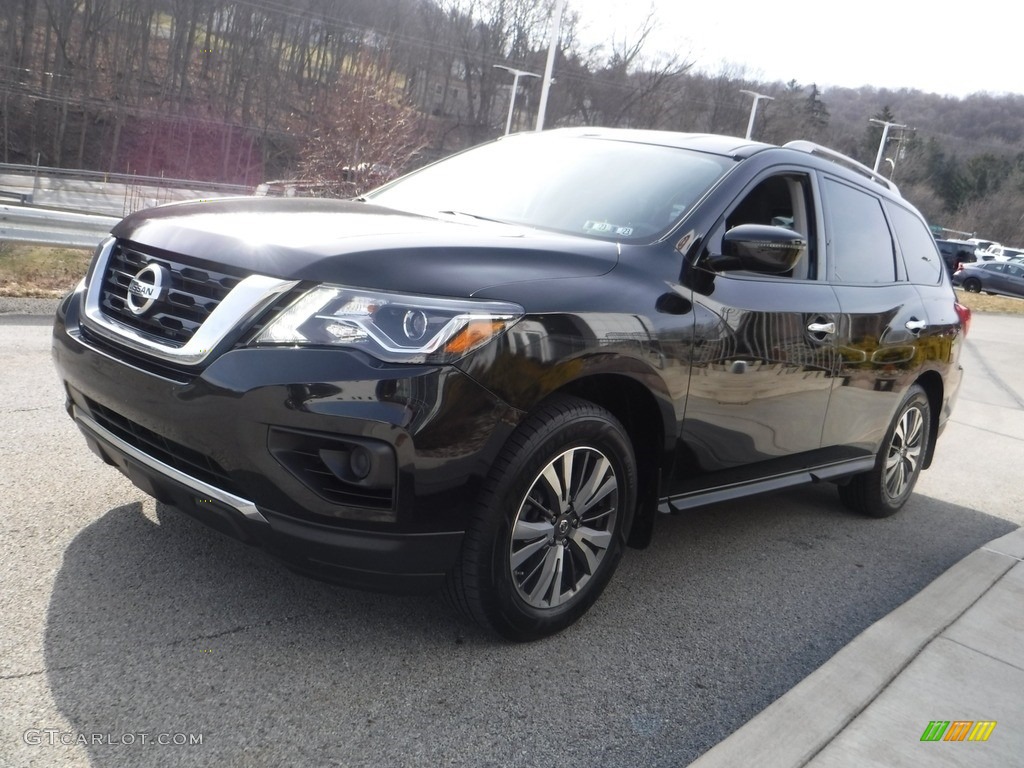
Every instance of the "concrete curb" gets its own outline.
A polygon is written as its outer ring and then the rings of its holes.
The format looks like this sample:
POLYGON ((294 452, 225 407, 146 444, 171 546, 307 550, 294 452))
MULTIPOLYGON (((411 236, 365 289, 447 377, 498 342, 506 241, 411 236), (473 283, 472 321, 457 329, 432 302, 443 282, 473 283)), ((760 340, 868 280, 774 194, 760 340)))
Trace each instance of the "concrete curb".
POLYGON ((46 315, 53 316, 61 300, 60 298, 48 298, 8 297, 0 296, 0 315, 46 315))
POLYGON ((975 603, 1014 566, 1024 558, 1024 527, 993 541, 958 562, 910 600, 868 628, 812 674, 722 742, 691 764, 691 768, 728 768, 755 764, 762 768, 795 768, 806 765, 858 716, 888 686, 926 646, 975 603))

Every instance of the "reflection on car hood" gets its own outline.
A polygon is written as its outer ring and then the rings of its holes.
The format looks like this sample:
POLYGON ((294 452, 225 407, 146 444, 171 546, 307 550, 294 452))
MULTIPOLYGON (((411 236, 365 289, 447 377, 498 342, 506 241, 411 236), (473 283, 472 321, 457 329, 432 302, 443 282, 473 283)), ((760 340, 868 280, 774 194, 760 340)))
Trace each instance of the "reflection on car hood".
POLYGON ((351 201, 301 199, 237 198, 176 204, 150 209, 131 215, 114 228, 113 235, 142 245, 275 277, 442 295, 470 295, 485 288, 520 281, 593 276, 609 272, 617 262, 618 249, 615 243, 550 233, 466 217, 429 217, 351 201))

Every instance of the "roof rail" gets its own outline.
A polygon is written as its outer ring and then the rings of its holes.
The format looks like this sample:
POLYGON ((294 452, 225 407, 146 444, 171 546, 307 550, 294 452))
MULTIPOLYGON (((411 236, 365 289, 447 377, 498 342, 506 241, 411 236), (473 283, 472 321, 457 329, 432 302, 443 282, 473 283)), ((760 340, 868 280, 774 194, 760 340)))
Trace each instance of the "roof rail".
POLYGON ((866 177, 885 187, 898 195, 901 194, 894 182, 863 164, 841 153, 810 141, 802 140, 795 140, 782 145, 786 148, 804 152, 824 158, 866 177))

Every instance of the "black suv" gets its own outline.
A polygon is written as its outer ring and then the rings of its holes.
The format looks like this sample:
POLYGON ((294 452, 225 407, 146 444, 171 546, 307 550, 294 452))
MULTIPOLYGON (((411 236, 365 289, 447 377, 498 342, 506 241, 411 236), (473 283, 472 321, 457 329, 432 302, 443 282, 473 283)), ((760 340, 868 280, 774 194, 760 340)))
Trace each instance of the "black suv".
POLYGON ((936 242, 943 260, 950 275, 957 271, 961 264, 976 263, 975 246, 969 242, 957 240, 937 239, 936 242))
POLYGON ((99 248, 84 280, 58 308, 52 346, 71 414, 94 451, 148 493, 241 540, 261 545, 304 573, 363 588, 414 591, 444 587, 454 603, 479 622, 514 640, 542 637, 570 625, 598 598, 628 544, 641 547, 651 539, 658 509, 676 511, 815 481, 834 481, 845 504, 866 515, 887 516, 904 505, 950 414, 962 375, 957 361, 970 313, 957 304, 934 239, 918 212, 885 180, 853 161, 805 141, 778 147, 721 136, 569 128, 509 137, 446 159, 352 201, 251 198, 169 205, 128 216, 99 248))

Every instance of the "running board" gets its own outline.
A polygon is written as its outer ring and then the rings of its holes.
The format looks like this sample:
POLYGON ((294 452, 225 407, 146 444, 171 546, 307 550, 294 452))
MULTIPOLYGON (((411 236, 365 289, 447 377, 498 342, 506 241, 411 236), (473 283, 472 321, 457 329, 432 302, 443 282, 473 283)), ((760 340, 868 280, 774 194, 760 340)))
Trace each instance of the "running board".
POLYGON ((663 499, 662 504, 668 506, 669 514, 722 502, 807 484, 834 480, 872 470, 875 465, 875 457, 870 456, 752 481, 693 491, 663 499))

